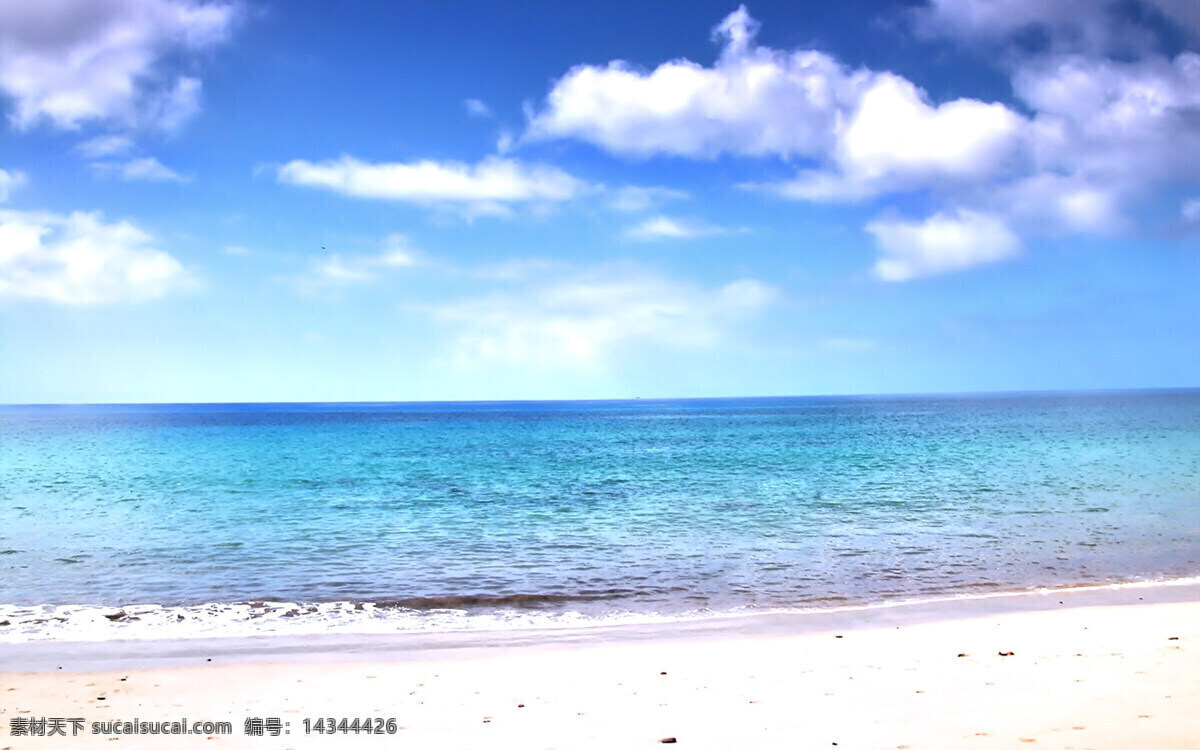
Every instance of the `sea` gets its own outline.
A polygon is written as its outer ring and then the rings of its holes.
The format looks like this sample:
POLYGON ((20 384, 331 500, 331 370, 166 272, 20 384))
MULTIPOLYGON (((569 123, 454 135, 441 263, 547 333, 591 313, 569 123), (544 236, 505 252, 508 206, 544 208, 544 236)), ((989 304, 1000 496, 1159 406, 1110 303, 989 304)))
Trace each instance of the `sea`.
POLYGON ((360 633, 589 626, 851 607, 1052 589, 1194 579, 1200 575, 1200 389, 1109 392, 532 402, 0 406, 0 641, 178 638, 285 633, 360 633))

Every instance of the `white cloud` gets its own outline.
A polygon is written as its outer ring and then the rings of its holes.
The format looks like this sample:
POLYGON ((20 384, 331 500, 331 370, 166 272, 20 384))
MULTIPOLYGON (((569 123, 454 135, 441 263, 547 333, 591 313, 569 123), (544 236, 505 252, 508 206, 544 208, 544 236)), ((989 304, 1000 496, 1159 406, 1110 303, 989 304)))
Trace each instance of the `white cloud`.
POLYGON ((722 21, 713 34, 724 46, 714 67, 704 67, 686 60, 671 61, 645 74, 619 61, 603 66, 577 66, 555 84, 542 110, 531 114, 525 139, 572 138, 588 141, 617 154, 640 156, 667 154, 705 158, 724 153, 753 156, 806 157, 830 162, 836 173, 808 173, 803 180, 781 188, 792 197, 823 198, 876 193, 896 182, 926 180, 942 176, 975 178, 998 171, 1016 144, 1023 118, 1003 106, 963 98, 934 106, 920 89, 895 74, 849 69, 827 54, 811 50, 783 52, 754 44, 758 25, 742 7, 722 21))
MULTIPOLYGON (((742 185, 805 201, 859 201, 924 190, 944 208, 925 228, 928 233, 952 224, 964 231, 984 232, 978 217, 994 217, 1008 234, 1113 233, 1131 229, 1137 206, 1164 186, 1200 184, 1200 55, 1190 50, 1169 58, 1155 51, 1164 38, 1149 17, 1159 12, 1186 33, 1200 24, 1200 5, 1174 0, 1152 0, 1137 13, 1115 0, 934 0, 916 13, 918 29, 970 43, 1011 44, 1000 54, 988 47, 1012 80, 1014 95, 1024 108, 967 98, 936 101, 914 83, 894 73, 849 68, 831 56, 815 50, 778 51, 756 43, 757 24, 742 6, 713 31, 722 49, 711 67, 680 59, 643 71, 620 61, 574 67, 553 85, 543 104, 529 111, 524 141, 567 138, 588 142, 615 154, 636 157, 671 155, 699 159, 725 154, 799 161, 796 177, 775 183, 742 185), (1049 39, 1043 48, 1013 41, 1033 28, 1049 39)), ((947 270, 952 266, 908 261, 883 264, 901 275, 947 270)), ((664 220, 644 227, 661 235, 683 233, 664 220)), ((992 251, 1003 254, 1016 245, 992 232, 992 251)), ((983 252, 957 254, 962 258, 989 257, 983 252)))
POLYGON ((959 209, 954 216, 939 213, 921 222, 879 218, 867 224, 866 230, 873 235, 883 254, 873 269, 881 280, 897 282, 956 271, 1013 257, 1021 252, 1021 242, 999 217, 959 209))
POLYGON ((804 157, 818 162, 821 168, 804 172, 795 180, 767 187, 791 198, 810 200, 856 200, 890 191, 983 179, 1006 173, 1022 142, 1025 119, 1003 105, 962 98, 935 105, 921 89, 900 76, 863 69, 850 70, 829 55, 811 50, 785 52, 755 45, 756 24, 743 7, 723 20, 713 34, 724 45, 716 63, 708 68, 683 59, 666 63, 647 73, 617 61, 604 66, 577 66, 555 83, 542 110, 531 113, 524 139, 573 138, 590 142, 616 154, 644 157, 660 153, 704 159, 723 153, 750 156, 804 157))
POLYGON ((180 76, 171 90, 147 103, 141 116, 141 122, 171 133, 177 130, 200 111, 200 99, 202 82, 195 77, 180 76))
POLYGON ((161 181, 187 182, 191 179, 184 176, 167 167, 153 157, 143 157, 120 163, 108 162, 92 163, 92 167, 105 174, 114 174, 124 181, 161 181))
POLYGON ((540 111, 530 111, 525 140, 572 138, 587 141, 616 154, 642 156, 665 154, 706 158, 721 154, 803 156, 820 153, 831 146, 839 115, 858 99, 858 91, 871 74, 849 72, 830 56, 817 51, 779 52, 753 44, 758 25, 742 7, 725 19, 713 33, 725 45, 714 67, 705 67, 684 59, 668 62, 646 74, 618 60, 603 66, 580 65, 556 82, 540 111))
POLYGON ((556 167, 526 164, 512 159, 489 157, 474 165, 426 160, 409 163, 369 163, 345 155, 340 159, 314 163, 302 160, 293 161, 278 169, 278 180, 283 183, 328 189, 354 197, 403 201, 421 204, 458 206, 479 213, 506 213, 509 205, 516 203, 548 203, 568 200, 589 189, 586 184, 556 167))
POLYGON ((826 169, 802 172, 795 180, 770 187, 788 198, 817 201, 857 200, 888 192, 944 183, 969 182, 996 177, 1009 170, 1021 144, 1025 119, 1002 105, 963 98, 933 107, 925 93, 907 80, 891 74, 878 74, 864 91, 854 111, 846 113, 845 126, 839 131, 826 169))
POLYGON ((172 60, 216 46, 227 38, 237 11, 232 3, 189 0, 55 0, 33 3, 22 0, 0 0, 0 89, 15 101, 12 119, 17 128, 26 129, 44 121, 60 129, 75 129, 90 121, 108 121, 173 130, 198 109, 199 79, 174 73, 172 60))
POLYGON ((838 143, 838 160, 844 169, 863 180, 876 179, 889 174, 923 176, 939 173, 954 177, 979 177, 995 173, 1003 160, 1011 152, 1022 121, 1020 117, 1000 104, 990 104, 962 98, 933 108, 919 89, 907 80, 890 74, 881 74, 865 92, 838 143))
POLYGON ((503 155, 512 151, 516 144, 515 136, 508 130, 502 130, 497 137, 496 146, 497 153, 503 155))
POLYGON ((382 251, 374 254, 354 254, 346 255, 336 252, 311 260, 307 274, 293 280, 297 289, 303 293, 310 293, 319 289, 352 285, 377 280, 381 274, 395 269, 416 267, 425 263, 419 251, 413 247, 406 235, 392 234, 384 238, 382 251))
MULTIPOLYGON (((1200 80, 1200 55, 1186 51, 1171 59, 1146 50, 1118 61, 1090 53, 1052 51, 1035 55, 1015 53, 1006 56, 1015 95, 1033 114, 1024 117, 1001 105, 961 99, 934 107, 913 84, 889 74, 879 74, 864 94, 857 110, 849 116, 822 168, 802 172, 793 180, 769 187, 786 197, 812 201, 858 200, 925 187, 954 207, 1001 216, 1024 233, 1118 233, 1134 227, 1133 208, 1164 184, 1200 182, 1200 80)), ((1060 24, 1107 30, 1111 24, 1106 3, 967 2, 934 4, 942 23, 955 22, 958 34, 1003 34, 1037 23, 1061 34, 1060 24)), ((1051 46, 1096 50, 1096 43, 1051 46)))
POLYGON ((1181 206, 1181 216, 1186 223, 1200 224, 1200 197, 1188 199, 1184 201, 1181 206))
POLYGON ((186 285, 189 279, 181 263, 170 255, 151 246, 152 237, 128 222, 105 223, 99 213, 76 212, 66 216, 45 212, 0 211, 0 297, 38 299, 75 306, 142 301, 159 297, 186 285))
POLYGON ((511 294, 499 294, 426 308, 426 312, 453 331, 452 358, 457 365, 468 367, 504 365, 553 369, 591 369, 601 367, 612 358, 639 345, 679 348, 705 348, 717 342, 736 321, 754 315, 776 298, 777 290, 761 282, 744 278, 716 288, 705 288, 627 269, 601 269, 539 281, 511 294))
POLYGON ((1044 171, 997 187, 993 195, 993 203, 1031 232, 1044 233, 1082 233, 1108 235, 1117 233, 1128 228, 1129 221, 1122 211, 1123 195, 1111 186, 1092 182, 1080 175, 1066 176, 1044 171))
POLYGON ((0 169, 0 203, 6 202, 11 192, 27 183, 27 177, 20 171, 11 171, 0 169))
POLYGON ((1014 74, 1013 84, 1016 95, 1037 111, 1031 146, 1036 164, 1041 169, 1081 173, 1111 182, 1151 182, 1181 177, 1200 180, 1200 129, 1200 55, 1188 52, 1171 59, 1155 55, 1129 63, 1070 55, 1041 58, 1023 63, 1014 74))
POLYGON ((85 158, 96 159, 126 155, 132 151, 134 146, 132 139, 127 136, 110 134, 93 138, 83 142, 76 146, 75 150, 85 158))
POLYGON ((644 240, 667 239, 688 239, 724 233, 725 229, 696 220, 680 219, 660 215, 647 219, 639 224, 628 229, 625 234, 631 239, 644 240))
POLYGON ((469 115, 473 117, 484 118, 490 118, 492 114, 491 110, 485 103, 478 99, 472 98, 465 100, 464 105, 469 115))

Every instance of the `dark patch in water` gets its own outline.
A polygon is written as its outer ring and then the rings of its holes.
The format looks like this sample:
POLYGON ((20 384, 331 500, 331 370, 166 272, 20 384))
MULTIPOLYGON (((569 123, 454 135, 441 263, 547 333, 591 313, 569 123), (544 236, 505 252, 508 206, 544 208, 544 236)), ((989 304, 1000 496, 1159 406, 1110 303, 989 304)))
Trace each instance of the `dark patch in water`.
POLYGON ((587 591, 576 594, 560 594, 454 595, 435 597, 415 597, 386 601, 375 602, 376 608, 403 608, 425 610, 441 609, 496 608, 536 609, 571 602, 600 601, 648 595, 654 592, 623 589, 613 589, 601 591, 587 591))

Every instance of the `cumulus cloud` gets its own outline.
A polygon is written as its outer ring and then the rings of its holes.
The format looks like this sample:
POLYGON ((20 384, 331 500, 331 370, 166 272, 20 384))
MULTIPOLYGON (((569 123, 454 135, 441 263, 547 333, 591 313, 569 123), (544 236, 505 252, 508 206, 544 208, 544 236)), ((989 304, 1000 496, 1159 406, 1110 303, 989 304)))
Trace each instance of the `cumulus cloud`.
POLYGON ((21 0, 0 0, 0 89, 16 103, 11 120, 22 130, 44 121, 59 129, 75 129, 90 121, 111 121, 131 126, 173 129, 197 111, 200 80, 175 73, 176 61, 219 44, 228 37, 237 10, 232 3, 189 0, 54 0, 32 3, 21 0))
POLYGON ((727 231, 720 227, 696 220, 675 218, 659 215, 648 219, 628 229, 625 234, 631 239, 644 240, 667 239, 688 239, 721 234, 727 231))
POLYGON ((899 282, 921 277, 957 271, 1010 258, 1020 253, 1022 246, 1019 239, 999 217, 959 209, 954 215, 938 213, 919 223, 896 219, 877 219, 866 225, 866 230, 873 235, 883 257, 875 264, 875 275, 885 281, 899 282))
POLYGON ((1076 55, 1054 56, 1028 61, 1019 67, 1013 77, 1014 93, 1037 112, 1032 145, 1038 168, 1079 171, 1110 180, 1156 181, 1182 177, 1200 178, 1200 75, 1200 55, 1186 51, 1171 59, 1156 55, 1133 61, 1100 60, 1076 55))
POLYGON ((37 299, 74 306, 136 302, 160 297, 187 284, 188 277, 181 263, 169 254, 153 247, 151 236, 128 222, 106 223, 99 213, 76 212, 68 215, 2 210, 0 214, 0 297, 37 299))
POLYGON ((595 368, 631 347, 644 344, 680 348, 704 348, 718 341, 736 321, 755 315, 777 297, 775 288, 753 279, 741 279, 716 288, 706 288, 629 269, 597 269, 587 272, 541 280, 514 293, 485 296, 427 308, 424 312, 454 331, 452 359, 461 366, 513 365, 568 369, 595 368))
POLYGON ((26 183, 27 179, 23 173, 19 171, 11 171, 0 169, 0 203, 7 201, 11 192, 26 183))
POLYGON ((758 25, 742 6, 718 25, 713 35, 723 46, 715 65, 707 67, 685 60, 671 61, 645 73, 617 60, 605 66, 578 65, 554 84, 541 111, 531 112, 525 139, 572 138, 590 142, 615 154, 640 157, 663 154, 705 159, 722 154, 812 159, 822 167, 802 173, 796 180, 769 187, 789 197, 808 200, 860 199, 891 190, 919 187, 935 181, 976 180, 1005 172, 1021 141, 1024 118, 1001 104, 962 99, 936 104, 912 82, 891 73, 849 69, 830 56, 816 50, 780 51, 755 44, 758 25))
MULTIPOLYGON (((1139 25, 1129 6, 1109 0, 1066 0, 1054 4, 1023 0, 933 0, 920 14, 928 28, 958 38, 975 41, 980 35, 1011 42, 1020 30, 1039 26, 1049 37, 1048 50, 1035 53, 1019 49, 1004 56, 1015 96, 1033 113, 1022 129, 1021 172, 994 192, 1000 199, 993 208, 1012 211, 1023 223, 1046 223, 1055 230, 1103 232, 1129 226, 1126 208, 1159 186, 1177 181, 1200 182, 1200 55, 1188 50, 1171 57, 1161 53, 1148 25, 1139 25), (1137 29, 1150 35, 1132 50, 1116 55, 1110 38, 1129 39, 1137 29)), ((1197 29, 1200 6, 1164 0, 1141 4, 1161 14, 1182 29, 1197 29)))
POLYGON ((233 5, 222 3, 205 4, 180 0, 112 1, 64 0, 36 5, 10 0, 0 3, 0 39, 5 51, 0 57, 0 88, 16 100, 15 123, 24 129, 45 118, 58 128, 74 129, 87 120, 110 119, 132 124, 152 124, 172 129, 195 110, 199 80, 185 76, 171 76, 164 61, 168 56, 199 51, 225 40, 234 17, 233 5))
POLYGON ((402 201, 428 205, 456 206, 477 213, 505 213, 513 203, 550 203, 568 200, 589 189, 585 183, 553 166, 527 164, 511 159, 489 157, 474 165, 457 162, 441 162, 426 160, 408 163, 369 163, 344 155, 341 159, 316 162, 295 160, 278 169, 278 180, 282 183, 327 189, 354 197, 402 201))
POLYGON ((670 61, 647 73, 619 60, 603 66, 579 65, 556 82, 540 111, 530 111, 525 140, 573 138, 589 142, 616 154, 640 157, 662 154, 706 158, 721 154, 803 156, 819 153, 831 145, 838 114, 856 100, 867 76, 850 72, 831 57, 815 50, 784 53, 753 45, 758 26, 743 6, 724 20, 713 33, 724 46, 714 67, 705 67, 687 60, 670 61))
POLYGON ((1010 169, 1023 137, 1024 118, 1000 104, 962 98, 934 107, 924 92, 902 77, 884 73, 876 75, 852 112, 846 113, 844 128, 839 131, 826 168, 802 172, 797 179, 772 187, 786 197, 817 201, 857 200, 878 194, 934 184, 977 181, 1000 176, 1010 169))
MULTIPOLYGON (((935 0, 914 12, 918 30, 967 42, 1006 44, 1004 54, 992 54, 1012 80, 1015 103, 959 98, 937 102, 916 84, 892 72, 852 68, 817 50, 776 50, 757 44, 758 25, 742 6, 713 30, 721 51, 711 67, 679 59, 645 71, 624 62, 576 66, 555 82, 542 104, 529 110, 524 141, 575 138, 621 156, 641 158, 664 155, 703 160, 721 155, 776 158, 799 166, 793 179, 744 186, 803 201, 866 201, 922 191, 940 205, 942 211, 919 225, 928 236, 957 226, 961 233, 989 235, 979 254, 940 252, 938 258, 997 258, 1012 255, 1012 234, 1111 233, 1131 230, 1140 200, 1152 199, 1163 186, 1200 184, 1200 55, 1190 50, 1165 56, 1160 26, 1146 19, 1156 15, 1188 35, 1200 24, 1199 6, 1175 0, 1146 0, 1139 11, 1115 0, 935 0), (1042 34, 1045 44, 1029 44, 1029 30, 1042 34), (1004 227, 1002 233, 979 217, 990 217, 1004 227)), ((909 252, 904 262, 881 259, 881 276, 905 278, 974 264, 917 263, 909 252)), ((877 236, 905 236, 894 222, 876 222, 877 236)), ((670 235, 669 221, 645 226, 670 235)))

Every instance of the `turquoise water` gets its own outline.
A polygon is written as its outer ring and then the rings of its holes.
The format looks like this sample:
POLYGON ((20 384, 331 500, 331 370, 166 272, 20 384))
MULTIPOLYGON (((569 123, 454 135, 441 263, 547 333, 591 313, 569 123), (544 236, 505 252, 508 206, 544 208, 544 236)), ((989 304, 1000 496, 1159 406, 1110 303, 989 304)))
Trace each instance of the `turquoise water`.
POLYGON ((1145 392, 924 397, 793 398, 607 402, 0 407, 0 601, 18 616, 85 605, 111 608, 150 604, 194 613, 202 605, 273 601, 309 604, 315 610, 492 615, 514 612, 599 617, 620 613, 663 615, 853 604, 1051 586, 1176 578, 1200 575, 1200 390, 1145 392))

